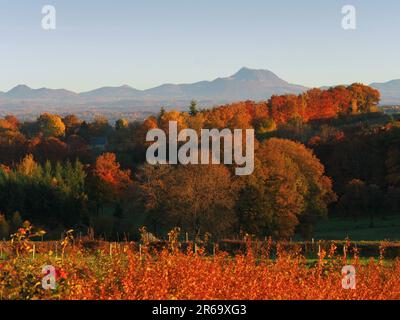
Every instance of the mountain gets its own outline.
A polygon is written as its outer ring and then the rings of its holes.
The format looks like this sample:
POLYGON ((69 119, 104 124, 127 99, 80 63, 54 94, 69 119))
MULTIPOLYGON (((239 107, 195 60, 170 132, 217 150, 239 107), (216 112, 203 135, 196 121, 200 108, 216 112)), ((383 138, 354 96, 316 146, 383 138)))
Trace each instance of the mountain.
MULTIPOLYGON (((285 81, 269 70, 244 68, 230 76, 218 78, 211 81, 205 81, 183 84, 165 84, 145 90, 139 90, 126 85, 115 87, 104 87, 78 94, 64 89, 51 89, 45 88, 33 89, 25 85, 19 85, 5 93, 0 93, 1 102, 0 107, 12 105, 31 106, 50 106, 55 108, 69 106, 79 107, 104 108, 109 107, 113 109, 120 108, 124 109, 143 110, 157 109, 161 106, 179 108, 187 107, 189 101, 193 99, 197 100, 201 106, 209 106, 243 100, 267 100, 271 95, 284 94, 298 94, 307 90, 306 87, 285 81)), ((374 83, 370 85, 379 90, 382 97, 382 104, 400 104, 400 80, 393 80, 383 83, 374 83)))
POLYGON ((80 93, 80 97, 99 99, 109 99, 116 98, 114 99, 125 98, 134 98, 138 97, 141 93, 141 91, 133 88, 127 85, 122 85, 124 86, 116 87, 104 87, 96 89, 91 91, 80 93))
POLYGON ((370 84, 370 86, 380 91, 381 95, 381 104, 400 104, 400 79, 396 80, 392 80, 387 82, 381 83, 374 83, 370 84))
POLYGON ((229 102, 248 99, 259 100, 268 98, 274 94, 281 94, 290 93, 297 94, 308 89, 299 85, 291 84, 283 80, 272 72, 267 70, 243 68, 231 76, 223 78, 218 78, 212 81, 204 81, 188 84, 166 84, 153 88, 145 90, 138 90, 127 85, 116 87, 104 87, 78 94, 62 89, 57 90, 44 88, 38 89, 32 89, 25 85, 19 85, 5 93, 5 97, 11 99, 61 99, 78 98, 82 101, 102 101, 106 102, 112 100, 137 100, 145 102, 150 101, 160 101, 191 100, 191 99, 212 101, 217 102, 229 102))
POLYGON ((255 100, 266 99, 275 94, 293 93, 297 94, 306 90, 308 88, 298 85, 291 84, 281 79, 271 71, 265 70, 258 70, 246 68, 242 68, 232 76, 224 78, 218 78, 212 81, 205 81, 189 84, 182 84, 178 85, 172 84, 167 84, 154 88, 143 91, 147 97, 162 97, 186 99, 204 99, 232 101, 251 99, 255 100))
POLYGON ((78 96, 76 93, 63 89, 49 89, 47 88, 33 89, 25 85, 18 85, 4 94, 4 97, 12 99, 51 99, 58 100, 56 99, 75 98, 78 96))

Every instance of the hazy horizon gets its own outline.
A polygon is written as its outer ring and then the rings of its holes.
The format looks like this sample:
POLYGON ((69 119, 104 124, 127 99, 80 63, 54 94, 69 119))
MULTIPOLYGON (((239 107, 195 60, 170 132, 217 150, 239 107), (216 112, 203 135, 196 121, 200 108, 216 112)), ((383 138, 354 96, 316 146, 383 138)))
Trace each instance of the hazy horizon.
MULTIPOLYGON (((295 84, 295 83, 291 82, 286 79, 282 79, 279 75, 272 70, 255 68, 249 68, 245 66, 243 66, 243 67, 228 75, 222 75, 219 77, 211 79, 198 79, 190 83, 177 83, 169 82, 161 84, 159 85, 171 84, 175 85, 180 85, 191 84, 203 81, 212 81, 217 79, 218 78, 228 78, 232 76, 238 72, 243 69, 257 70, 270 71, 276 75, 283 80, 286 81, 291 84, 295 84)), ((33 87, 28 85, 28 84, 22 82, 12 87, 7 90, 0 90, 0 91, 5 92, 7 92, 19 86, 27 86, 31 89, 44 89, 42 88, 58 90, 59 89, 65 89, 72 92, 80 94, 80 93, 84 93, 89 91, 94 90, 101 88, 101 87, 98 87, 83 91, 78 91, 72 90, 66 87, 33 87)), ((155 87, 151 87, 140 89, 138 88, 133 85, 125 84, 122 84, 118 85, 106 85, 102 87, 116 87, 115 88, 119 87, 128 86, 134 89, 145 91, 146 90, 154 88, 155 87)), ((339 85, 346 85, 348 84, 342 83, 338 84, 339 85)), ((297 85, 302 85, 301 82, 300 84, 296 84, 297 85)), ((318 87, 322 87, 325 85, 322 85, 318 87)))

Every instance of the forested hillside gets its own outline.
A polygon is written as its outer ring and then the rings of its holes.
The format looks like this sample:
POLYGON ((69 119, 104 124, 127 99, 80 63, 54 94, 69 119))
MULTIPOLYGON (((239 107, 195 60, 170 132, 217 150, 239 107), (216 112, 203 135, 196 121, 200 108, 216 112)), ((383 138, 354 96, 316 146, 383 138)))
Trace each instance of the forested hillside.
POLYGON ((7 237, 19 227, 24 219, 50 231, 46 237, 57 238, 63 230, 71 227, 82 232, 92 231, 103 238, 118 239, 129 234, 133 239, 143 224, 159 237, 177 225, 194 237, 209 233, 216 238, 231 237, 246 233, 259 237, 290 238, 297 234, 305 238, 312 238, 315 224, 323 217, 367 217, 373 220, 400 213, 400 121, 376 111, 380 96, 378 91, 362 84, 331 88, 327 90, 313 89, 298 95, 272 96, 269 100, 258 102, 246 101, 200 110, 194 101, 187 112, 161 110, 157 116, 148 117, 145 121, 131 122, 121 119, 112 124, 105 118, 97 118, 91 122, 82 121, 74 115, 62 117, 44 112, 35 122, 21 122, 11 114, 0 120, 0 237, 7 237), (179 129, 192 128, 198 131, 203 128, 255 129, 257 139, 255 149, 255 169, 252 175, 244 177, 234 176, 232 166, 219 165, 185 166, 151 166, 145 162, 146 134, 152 128, 167 129, 169 121, 177 121, 179 129))

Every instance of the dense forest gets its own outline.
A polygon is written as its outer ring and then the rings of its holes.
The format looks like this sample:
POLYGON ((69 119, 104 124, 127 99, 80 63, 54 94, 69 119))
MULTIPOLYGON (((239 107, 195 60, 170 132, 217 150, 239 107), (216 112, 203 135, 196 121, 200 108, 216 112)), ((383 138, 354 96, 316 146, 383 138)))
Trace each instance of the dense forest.
POLYGON ((23 123, 11 114, 0 120, 0 237, 4 238, 16 231, 25 219, 49 231, 47 238, 58 238, 65 229, 73 228, 83 233, 92 232, 103 238, 119 240, 128 235, 132 238, 136 237, 140 227, 144 225, 156 235, 163 236, 166 231, 178 226, 193 237, 208 233, 217 238, 230 237, 246 233, 260 237, 289 238, 297 234, 311 239, 316 221, 327 216, 341 216, 354 219, 365 216, 370 218, 372 226, 375 219, 383 219, 388 215, 400 214, 400 121, 378 111, 379 92, 360 83, 323 90, 313 89, 299 95, 272 96, 269 100, 260 102, 246 101, 200 110, 193 101, 187 112, 161 110, 157 116, 150 116, 145 121, 131 122, 121 118, 111 125, 107 119, 100 117, 91 122, 83 121, 73 114, 63 117, 45 112, 36 121, 23 123), (146 133, 153 128, 167 129, 169 121, 177 121, 179 129, 192 128, 198 131, 203 128, 255 129, 257 139, 255 149, 255 169, 253 175, 240 177, 234 175, 232 166, 218 165, 162 165, 152 166, 146 163, 146 133))

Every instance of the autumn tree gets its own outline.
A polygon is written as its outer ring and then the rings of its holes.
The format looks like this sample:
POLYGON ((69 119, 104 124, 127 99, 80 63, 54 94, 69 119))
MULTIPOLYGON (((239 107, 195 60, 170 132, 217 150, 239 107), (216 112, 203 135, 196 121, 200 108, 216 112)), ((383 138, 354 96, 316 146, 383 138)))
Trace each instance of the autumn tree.
POLYGON ((4 119, 10 124, 11 124, 12 128, 15 130, 17 130, 19 127, 21 123, 18 118, 13 115, 6 115, 4 119))
POLYGON ((50 114, 48 113, 44 113, 39 117, 37 121, 39 128, 40 132, 46 137, 59 137, 64 136, 66 127, 65 126, 65 125, 59 116, 50 114))
POLYGON ((28 154, 30 155, 25 156, 23 160, 19 163, 17 167, 17 171, 21 174, 27 176, 32 176, 38 168, 38 164, 36 163, 32 154, 28 154))
POLYGON ((293 95, 284 95, 280 96, 274 95, 268 100, 268 106, 271 118, 278 124, 285 123, 291 118, 298 115, 298 100, 297 96, 293 95))
POLYGON ((149 213, 161 212, 163 221, 167 222, 167 228, 178 226, 188 231, 195 236, 209 232, 219 236, 232 234, 236 220, 234 212, 235 196, 235 185, 232 181, 230 172, 224 165, 206 165, 198 166, 189 165, 185 166, 170 167, 166 172, 165 166, 159 166, 158 170, 163 170, 158 173, 156 168, 146 169, 143 173, 151 174, 151 179, 147 176, 142 174, 140 187, 149 213))
POLYGON ((277 126, 274 120, 269 118, 264 118, 257 120, 255 123, 256 132, 258 135, 262 135, 276 130, 277 128, 277 126))
POLYGON ((0 162, 5 164, 10 165, 19 161, 28 151, 28 141, 22 133, 17 130, 6 130, 2 131, 0 128, 0 162))
POLYGON ((66 143, 55 137, 51 137, 43 138, 37 137, 32 139, 28 145, 28 149, 30 153, 32 153, 39 162, 42 163, 46 162, 48 160, 54 163, 58 161, 63 161, 67 160, 68 156, 68 147, 66 143))
POLYGON ((327 208, 330 203, 335 200, 335 195, 332 190, 331 180, 324 175, 324 168, 311 151, 300 144, 291 141, 273 138, 264 142, 257 151, 257 158, 255 171, 253 175, 249 177, 243 187, 238 205, 238 211, 242 230, 260 235, 269 235, 279 238, 293 237, 296 227, 300 227, 304 237, 308 237, 312 231, 312 227, 318 218, 327 214, 327 208))
POLYGON ((357 83, 354 83, 347 88, 351 92, 353 113, 357 113, 358 112, 363 113, 372 112, 376 111, 376 108, 380 100, 380 92, 374 88, 357 83))
POLYGON ((166 111, 161 117, 159 123, 159 127, 165 131, 167 133, 168 133, 169 127, 169 122, 172 121, 176 121, 178 126, 178 131, 180 131, 183 129, 187 128, 187 122, 186 124, 187 114, 174 110, 170 110, 172 111, 166 111))
POLYGON ((82 122, 79 119, 76 115, 72 114, 65 116, 62 120, 65 125, 66 134, 68 135, 77 134, 79 130, 79 128, 82 122))
POLYGON ((115 202, 125 196, 132 186, 132 181, 130 175, 130 170, 125 170, 121 169, 120 165, 116 160, 116 155, 112 153, 105 153, 97 158, 92 171, 91 192, 92 195, 97 204, 97 211, 106 204, 115 202))
POLYGON ((115 126, 116 130, 120 130, 125 129, 128 127, 129 123, 126 119, 118 119, 115 124, 115 126))
POLYGON ((336 86, 329 89, 328 90, 332 96, 333 101, 337 106, 338 111, 339 115, 347 115, 351 114, 352 110, 351 111, 352 103, 352 94, 350 90, 345 86, 341 85, 342 86, 336 86))
POLYGON ((205 113, 201 112, 199 112, 187 119, 187 123, 188 127, 195 130, 200 137, 201 129, 205 129, 206 117, 205 113))

